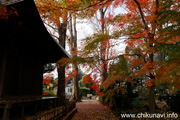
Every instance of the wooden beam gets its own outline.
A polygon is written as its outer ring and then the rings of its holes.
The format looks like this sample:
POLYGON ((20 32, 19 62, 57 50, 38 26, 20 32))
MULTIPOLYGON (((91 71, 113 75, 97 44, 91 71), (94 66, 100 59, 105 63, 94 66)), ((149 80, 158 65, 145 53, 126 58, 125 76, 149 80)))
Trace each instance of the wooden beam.
POLYGON ((7 51, 5 50, 1 50, 3 51, 2 54, 2 64, 1 62, 2 66, 2 69, 0 75, 1 73, 0 80, 0 101, 2 98, 3 94, 3 90, 4 86, 3 88, 5 79, 6 70, 7 56, 7 51))

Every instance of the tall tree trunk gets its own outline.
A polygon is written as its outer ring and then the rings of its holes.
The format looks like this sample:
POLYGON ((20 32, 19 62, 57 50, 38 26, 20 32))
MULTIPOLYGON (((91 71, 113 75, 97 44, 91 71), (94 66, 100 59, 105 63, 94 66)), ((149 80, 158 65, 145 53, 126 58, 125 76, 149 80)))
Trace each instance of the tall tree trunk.
MULTIPOLYGON (((149 112, 151 113, 155 113, 155 91, 154 93, 155 87, 155 76, 150 73, 150 77, 152 86, 150 86, 149 91, 149 112)), ((154 26, 153 24, 152 29, 153 31, 152 32, 148 34, 149 46, 150 50, 152 49, 154 38, 155 33, 157 26, 157 21, 155 18, 154 22, 154 26)), ((145 30, 149 30, 147 29, 149 28, 145 20, 145 18, 139 2, 137 1, 139 0, 134 0, 134 1, 137 5, 140 13, 143 24, 144 24, 145 30)), ((156 7, 155 14, 158 18, 159 1, 160 0, 155 0, 156 7)), ((152 63, 153 63, 153 58, 154 54, 151 50, 150 52, 149 55, 149 62, 152 63)), ((151 69, 153 69, 152 67, 151 69)))
MULTIPOLYGON (((73 81, 74 79, 73 83, 74 81, 74 96, 76 101, 81 101, 79 89, 79 85, 78 80, 79 82, 78 78, 78 74, 74 77, 73 81)), ((76 71, 78 72, 78 66, 76 65, 74 66, 76 71)))
MULTIPOLYGON (((101 75, 102 73, 101 78, 102 76, 101 80, 102 78, 102 83, 107 79, 108 75, 107 67, 106 54, 106 49, 107 47, 105 42, 104 39, 101 43, 100 53, 101 57, 102 65, 102 71, 101 75)), ((107 8, 104 9, 102 8, 99 9, 100 13, 100 19, 102 20, 101 25, 101 31, 103 35, 105 31, 105 22, 104 24, 103 20, 105 16, 105 13, 107 8)))
MULTIPOLYGON (((151 84, 151 85, 149 89, 149 112, 152 113, 150 114, 155 113, 155 77, 152 73, 148 73, 150 74, 151 84)), ((152 50, 154 38, 154 34, 149 33, 148 37, 149 39, 149 46, 150 50, 152 50)), ((149 61, 151 64, 155 61, 153 59, 154 57, 154 53, 150 51, 149 56, 149 61)), ((152 65, 152 68, 148 68, 152 70, 154 69, 152 65)))
MULTIPOLYGON (((73 26, 74 30, 74 43, 75 55, 73 56, 77 57, 77 49, 78 51, 77 44, 77 36, 76 23, 76 15, 73 16, 74 20, 74 28, 73 26)), ((74 80, 75 82, 75 97, 77 101, 81 101, 79 90, 79 87, 78 80, 79 82, 78 75, 77 73, 74 80)), ((79 73, 78 68, 78 63, 75 63, 75 69, 77 72, 78 73, 79 73)))
MULTIPOLYGON (((149 91, 149 112, 151 113, 155 113, 155 76, 151 74, 153 73, 150 73, 151 85, 153 86, 150 86, 149 91)), ((154 53, 150 53, 149 58, 150 59, 149 62, 152 63, 153 63, 153 59, 154 53)), ((150 42, 150 47, 152 50, 152 45, 150 42)), ((151 69, 153 69, 152 67, 151 69)))
MULTIPOLYGON (((64 105, 65 101, 65 66, 61 66, 57 65, 58 67, 57 66, 58 78, 58 88, 57 95, 60 101, 58 102, 60 102, 59 105, 62 106, 64 105)), ((65 23, 61 23, 63 24, 60 24, 58 28, 59 36, 59 42, 63 48, 65 48, 66 32, 66 28, 67 24, 65 23)))
POLYGON ((152 113, 150 114, 155 113, 155 94, 154 89, 155 91, 155 85, 151 85, 153 86, 150 86, 149 91, 149 112, 152 113))
MULTIPOLYGON (((71 49, 71 53, 73 57, 77 57, 77 37, 76 22, 76 16, 75 14, 71 14, 70 17, 70 41, 71 49)), ((77 73, 75 77, 74 75, 73 82, 74 87, 74 91, 73 95, 74 93, 74 98, 76 101, 80 101, 81 100, 79 91, 79 87, 78 80, 79 82, 78 78, 78 74, 77 73)), ((76 63, 74 63, 73 67, 74 67, 73 69, 78 72, 78 64, 76 63)))

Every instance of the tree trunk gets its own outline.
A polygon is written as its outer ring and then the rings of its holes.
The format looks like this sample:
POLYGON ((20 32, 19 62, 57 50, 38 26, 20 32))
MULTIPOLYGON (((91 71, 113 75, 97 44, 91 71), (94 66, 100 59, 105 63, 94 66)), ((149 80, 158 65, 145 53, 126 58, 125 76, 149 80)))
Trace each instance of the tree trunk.
MULTIPOLYGON (((71 53, 73 57, 77 57, 77 37, 76 22, 76 15, 71 14, 70 17, 70 41, 71 49, 71 53)), ((78 78, 78 74, 77 73, 75 77, 74 75, 73 81, 74 87, 74 94, 73 92, 74 96, 74 99, 77 101, 81 101, 80 95, 79 92, 79 87, 78 80, 79 82, 78 78)), ((78 64, 76 63, 74 63, 73 67, 74 67, 73 69, 78 72, 78 64)))
MULTIPOLYGON (((74 83, 74 96, 76 101, 81 101, 79 89, 79 87, 78 80, 79 82, 78 78, 78 74, 74 77, 73 81, 74 83)), ((79 67, 75 66, 75 70, 78 72, 78 68, 79 67)))
MULTIPOLYGON (((107 47, 104 40, 101 42, 101 46, 100 50, 101 54, 100 52, 102 64, 102 72, 101 75, 102 73, 101 78, 102 76, 101 80, 102 78, 102 83, 107 79, 108 75, 107 67, 106 56, 106 49, 107 47)), ((103 20, 105 16, 105 13, 107 8, 104 9, 102 8, 99 9, 100 13, 100 19, 103 20)), ((103 35, 105 31, 105 23, 103 22, 101 22, 101 31, 103 35)))
MULTIPOLYGON (((79 87, 78 80, 79 82, 78 75, 77 73, 74 79, 75 84, 74 82, 75 86, 75 97, 77 101, 81 101, 80 95, 79 92, 79 87)), ((77 48, 78 50, 77 45, 77 36, 76 23, 76 17, 74 14, 74 28, 73 26, 74 30, 73 28, 74 34, 74 50, 75 48, 74 52, 75 50, 75 55, 73 56, 77 57, 77 48)), ((75 72, 76 70, 78 74, 79 73, 78 68, 78 63, 75 63, 74 68, 75 66, 75 72)))
POLYGON ((153 86, 150 86, 149 91, 149 111, 151 114, 155 113, 155 94, 154 89, 155 91, 155 85, 151 85, 153 86))
MULTIPOLYGON (((150 73, 150 77, 152 86, 150 86, 149 91, 149 112, 151 113, 155 113, 155 91, 154 93, 155 87, 155 76, 150 73)), ((149 46, 150 50, 153 50, 152 49, 154 38, 155 32, 157 27, 157 22, 155 18, 154 23, 156 23, 153 27, 152 25, 152 32, 148 34, 149 44, 150 44, 149 46)), ((143 24, 144 24, 145 30, 149 30, 147 29, 149 28, 147 23, 146 23, 144 15, 139 2, 137 1, 139 0, 134 0, 134 1, 137 5, 140 13, 143 24)), ((155 14, 158 18, 159 1, 160 0, 155 0, 156 8, 155 14)), ((153 63, 153 59, 154 53, 151 51, 150 51, 149 58, 149 62, 152 63, 153 63)), ((152 69, 154 68, 149 68, 152 69)), ((145 41, 146 43, 146 40, 145 41)))
POLYGON ((132 98, 133 97, 132 84, 129 82, 127 82, 127 90, 128 98, 132 98))
MULTIPOLYGON (((57 65, 58 67, 57 66, 58 78, 58 88, 57 95, 60 100, 59 103, 60 101, 59 105, 62 106, 65 104, 65 66, 61 66, 57 65)), ((67 24, 66 23, 62 23, 59 27, 58 29, 59 33, 59 42, 63 48, 65 48, 66 32, 66 28, 67 24)))
MULTIPOLYGON (((150 72, 151 85, 153 86, 150 86, 149 91, 149 112, 151 113, 155 113, 155 91, 154 93, 155 87, 155 76, 151 73, 150 72)), ((154 34, 149 33, 148 38, 149 36, 149 46, 150 50, 152 50, 154 38, 154 34)), ((150 51, 149 57, 149 61, 151 64, 155 61, 153 59, 154 57, 154 53, 150 51)), ((153 68, 148 68, 152 70, 155 68, 151 67, 153 68)))

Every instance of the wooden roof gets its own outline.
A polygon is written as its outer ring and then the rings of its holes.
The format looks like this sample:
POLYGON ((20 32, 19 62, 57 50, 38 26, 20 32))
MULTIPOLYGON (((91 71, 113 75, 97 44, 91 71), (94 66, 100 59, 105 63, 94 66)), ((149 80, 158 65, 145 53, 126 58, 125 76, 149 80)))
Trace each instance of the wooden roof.
POLYGON ((43 64, 56 62, 58 60, 63 57, 71 57, 64 49, 49 33, 43 23, 38 12, 34 2, 33 0, 18 0, 14 1, 14 0, 9 4, 8 3, 7 8, 8 10, 11 6, 17 10, 18 16, 12 14, 8 21, 2 20, 0 20, 0 47, 2 47, 10 49, 10 50, 23 55, 33 60, 35 60, 43 64))

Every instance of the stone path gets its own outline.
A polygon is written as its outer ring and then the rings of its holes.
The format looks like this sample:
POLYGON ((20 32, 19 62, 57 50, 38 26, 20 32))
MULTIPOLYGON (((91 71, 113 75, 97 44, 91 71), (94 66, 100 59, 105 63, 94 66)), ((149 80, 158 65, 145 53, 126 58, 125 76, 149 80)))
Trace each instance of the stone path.
POLYGON ((119 119, 115 117, 108 107, 98 103, 98 102, 95 98, 94 96, 92 99, 85 98, 87 99, 82 99, 82 102, 79 102, 76 104, 77 110, 76 114, 73 116, 72 120, 119 120, 119 119))

